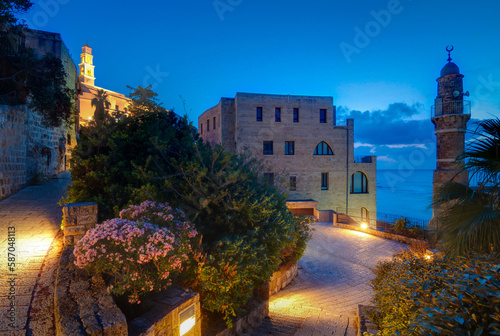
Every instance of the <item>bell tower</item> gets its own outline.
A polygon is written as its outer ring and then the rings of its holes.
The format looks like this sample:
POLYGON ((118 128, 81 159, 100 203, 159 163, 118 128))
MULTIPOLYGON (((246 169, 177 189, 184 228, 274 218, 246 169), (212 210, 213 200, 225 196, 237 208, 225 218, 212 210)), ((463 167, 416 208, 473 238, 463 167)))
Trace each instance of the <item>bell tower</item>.
MULTIPOLYGON (((436 152, 437 156, 436 165, 433 176, 433 196, 435 197, 441 187, 453 178, 455 182, 467 184, 468 180, 468 172, 463 172, 458 174, 461 168, 455 161, 458 155, 464 152, 465 146, 465 134, 467 127, 467 123, 471 116, 471 108, 470 101, 464 100, 464 96, 468 96, 469 92, 463 93, 463 79, 464 75, 460 74, 458 66, 452 62, 451 53, 453 46, 449 46, 445 49, 448 51, 448 63, 442 68, 439 79, 437 77, 438 89, 438 93, 431 111, 431 121, 435 125, 436 143, 436 152)), ((433 206, 433 218, 429 224, 435 227, 439 224, 434 219, 444 210, 444 206, 433 206)))
POLYGON ((81 58, 81 62, 79 65, 79 79, 82 83, 94 86, 95 77, 94 76, 94 70, 92 50, 88 44, 85 44, 82 48, 81 58))

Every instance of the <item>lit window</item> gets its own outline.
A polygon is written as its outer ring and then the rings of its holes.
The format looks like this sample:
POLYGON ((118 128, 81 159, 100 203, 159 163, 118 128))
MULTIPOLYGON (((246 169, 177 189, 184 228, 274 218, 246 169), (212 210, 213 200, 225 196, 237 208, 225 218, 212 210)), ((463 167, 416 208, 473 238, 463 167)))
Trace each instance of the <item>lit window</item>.
POLYGON ((351 193, 368 193, 368 184, 366 175, 363 173, 358 171, 353 174, 351 178, 351 193))
POLYGON ((328 190, 328 173, 321 173, 321 190, 328 190))
POLYGON ((263 118, 263 112, 262 107, 257 107, 256 110, 256 121, 258 122, 262 122, 263 118))
POLYGON ((320 123, 326 123, 327 121, 327 110, 325 109, 320 109, 320 123))
POLYGON ((298 123, 299 121, 299 108, 294 108, 293 111, 293 121, 294 123, 298 123))
POLYGON ((274 173, 264 173, 264 175, 265 181, 269 183, 270 184, 274 184, 274 173))
POLYGON ((280 107, 276 107, 275 110, 275 122, 281 122, 281 109, 280 107))
POLYGON ((290 176, 290 188, 289 186, 290 191, 296 191, 296 176, 290 176))
POLYGON ((316 148, 315 147, 314 155, 334 155, 332 148, 325 142, 323 140, 322 142, 318 144, 316 148))
POLYGON ((263 144, 263 155, 273 155, 273 141, 264 141, 263 144))
POLYGON ((294 141, 286 141, 285 144, 285 155, 294 155, 294 141))

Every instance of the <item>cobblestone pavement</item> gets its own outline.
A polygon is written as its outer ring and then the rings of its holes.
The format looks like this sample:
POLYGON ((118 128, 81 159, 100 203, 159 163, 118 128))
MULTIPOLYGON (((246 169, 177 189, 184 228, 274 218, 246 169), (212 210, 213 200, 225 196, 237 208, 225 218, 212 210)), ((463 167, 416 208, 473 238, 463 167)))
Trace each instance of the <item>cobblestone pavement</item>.
POLYGON ((57 204, 66 191, 66 187, 70 180, 70 173, 64 173, 42 185, 28 187, 0 202, 0 312, 0 336, 7 335, 50 335, 54 334, 52 313, 53 309, 53 286, 58 257, 62 246, 62 238, 59 232, 62 214, 61 207, 57 204), (8 266, 8 252, 13 251, 15 258, 15 268, 13 273, 8 266), (15 234, 9 243, 9 227, 15 227, 15 234), (14 315, 8 311, 13 301, 15 305, 14 315), (11 300, 8 295, 15 290, 15 299, 11 300), (14 321, 9 321, 8 316, 16 317, 14 321), (9 283, 12 279, 16 280, 9 283))
POLYGON ((371 270, 380 260, 389 259, 397 251, 404 248, 404 244, 372 236, 364 233, 333 227, 331 223, 316 223, 313 238, 309 243, 304 255, 299 262, 299 275, 288 287, 271 297, 270 302, 270 319, 266 319, 253 333, 254 336, 271 335, 319 336, 326 335, 356 335, 354 323, 357 304, 369 304, 373 294, 370 285, 370 281, 374 276, 371 270))

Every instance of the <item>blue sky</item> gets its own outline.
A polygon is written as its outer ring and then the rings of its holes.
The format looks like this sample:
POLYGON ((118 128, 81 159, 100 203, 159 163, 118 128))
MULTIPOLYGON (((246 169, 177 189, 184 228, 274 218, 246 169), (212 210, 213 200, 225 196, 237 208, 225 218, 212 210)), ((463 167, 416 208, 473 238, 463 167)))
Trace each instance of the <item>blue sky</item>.
POLYGON ((258 92, 265 93, 333 96, 339 112, 338 118, 355 117, 356 154, 374 154, 379 156, 379 168, 396 168, 416 155, 426 158, 415 168, 432 170, 435 166, 433 128, 430 119, 430 108, 436 95, 436 79, 447 58, 445 46, 454 44, 453 58, 464 75, 464 88, 471 93, 473 119, 482 119, 500 115, 500 2, 490 1, 371 0, 337 1, 328 0, 292 1, 235 0, 133 1, 112 1, 41 0, 24 17, 31 28, 60 32, 77 65, 81 48, 86 41, 93 48, 96 80, 96 85, 127 94, 126 85, 134 86, 152 84, 167 108, 174 108, 179 114, 184 112, 181 96, 185 100, 187 113, 193 122, 204 111, 217 103, 221 96, 233 97, 236 92, 258 92))

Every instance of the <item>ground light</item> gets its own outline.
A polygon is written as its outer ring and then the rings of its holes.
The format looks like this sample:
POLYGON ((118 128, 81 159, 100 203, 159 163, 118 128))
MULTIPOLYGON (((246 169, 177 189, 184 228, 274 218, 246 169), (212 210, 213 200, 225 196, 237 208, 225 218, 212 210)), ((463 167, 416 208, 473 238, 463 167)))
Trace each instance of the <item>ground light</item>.
POLYGON ((361 228, 363 229, 367 229, 368 228, 368 224, 364 222, 361 223, 361 228))
POLYGON ((182 336, 186 334, 194 327, 196 323, 195 307, 194 303, 187 308, 180 312, 179 316, 180 320, 180 336, 182 336))

